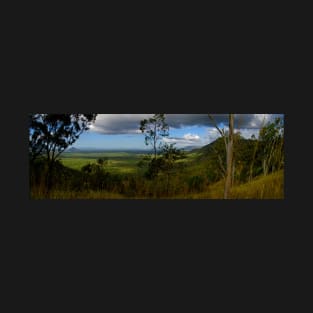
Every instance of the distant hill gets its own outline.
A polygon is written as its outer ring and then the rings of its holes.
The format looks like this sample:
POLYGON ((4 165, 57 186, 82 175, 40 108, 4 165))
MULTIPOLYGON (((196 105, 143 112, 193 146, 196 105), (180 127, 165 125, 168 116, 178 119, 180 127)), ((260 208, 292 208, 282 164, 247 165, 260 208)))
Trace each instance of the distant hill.
POLYGON ((80 152, 80 149, 74 148, 76 147, 72 147, 68 149, 64 152, 73 152, 71 153, 76 152, 80 152))
POLYGON ((196 153, 200 156, 206 156, 212 153, 214 150, 215 149, 219 150, 222 146, 223 148, 224 143, 222 138, 218 138, 218 139, 214 141, 209 144, 206 145, 199 148, 193 149, 191 151, 192 153, 196 153))
MULTIPOLYGON (((203 156, 211 154, 215 151, 225 151, 225 147, 224 140, 223 138, 219 138, 217 139, 211 143, 200 148, 194 149, 190 152, 196 153, 195 152, 203 156)), ((235 149, 241 149, 239 150, 246 149, 251 149, 255 142, 255 140, 250 139, 246 139, 240 136, 239 140, 236 141, 235 145, 235 149)))
MULTIPOLYGON (((258 152, 255 154, 256 140, 248 139, 241 137, 236 139, 234 146, 234 153, 235 171, 236 179, 242 181, 246 181, 249 176, 253 176, 254 177, 261 174, 263 170, 262 165, 262 152, 259 145, 258 152), (253 154, 256 157, 253 159, 253 154), (251 170, 251 165, 254 168, 251 170)), ((194 163, 200 168, 202 165, 204 171, 206 170, 210 175, 211 181, 216 181, 222 179, 223 175, 223 169, 225 172, 226 162, 226 153, 225 144, 223 138, 219 138, 211 143, 198 149, 196 149, 191 152, 194 156, 194 163)))
POLYGON ((182 148, 184 149, 182 150, 187 151, 193 151, 199 148, 199 146, 186 146, 182 148))
POLYGON ((152 150, 134 149, 113 149, 93 148, 86 148, 88 147, 78 148, 72 147, 65 150, 65 153, 78 153, 82 154, 97 153, 121 153, 140 154, 152 154, 153 152, 152 150))

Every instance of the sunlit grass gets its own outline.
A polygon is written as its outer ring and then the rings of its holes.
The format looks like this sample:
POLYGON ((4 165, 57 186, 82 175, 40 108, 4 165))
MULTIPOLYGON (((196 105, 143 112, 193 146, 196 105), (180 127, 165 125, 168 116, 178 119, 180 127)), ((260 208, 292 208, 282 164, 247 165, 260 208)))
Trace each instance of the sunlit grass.
MULTIPOLYGON (((284 174, 282 170, 275 173, 266 176, 262 176, 258 177, 251 181, 251 182, 232 187, 229 199, 284 199, 284 174)), ((224 181, 220 181, 216 183, 209 186, 205 192, 180 195, 173 198, 181 199, 223 199, 224 191, 224 181)))
POLYGON ((284 174, 282 170, 278 172, 274 173, 267 176, 262 176, 253 180, 249 183, 233 187, 231 191, 231 198, 236 199, 284 199, 284 174))
POLYGON ((136 172, 138 168, 137 165, 142 155, 133 153, 121 152, 86 152, 84 153, 65 153, 62 157, 61 161, 63 165, 72 169, 79 170, 84 166, 89 163, 96 163, 98 158, 107 158, 109 163, 105 166, 105 170, 111 173, 123 173, 127 174, 136 172))

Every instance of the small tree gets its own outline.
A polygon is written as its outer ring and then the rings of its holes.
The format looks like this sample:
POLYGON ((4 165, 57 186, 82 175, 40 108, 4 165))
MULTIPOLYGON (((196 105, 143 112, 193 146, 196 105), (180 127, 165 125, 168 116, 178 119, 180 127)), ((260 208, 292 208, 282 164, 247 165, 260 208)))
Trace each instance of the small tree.
POLYGON ((101 157, 103 158, 98 158, 97 160, 97 164, 99 164, 99 166, 104 167, 108 165, 109 163, 109 161, 107 157, 101 157))
POLYGON ((162 145, 161 138, 169 136, 169 127, 165 121, 165 114, 153 114, 155 115, 151 118, 142 120, 140 123, 140 130, 144 135, 145 133, 145 143, 147 146, 150 145, 152 146, 154 154, 154 159, 156 159, 157 155, 157 151, 162 148, 162 145), (159 147, 158 145, 159 142, 159 147))
POLYGON ((180 150, 174 147, 175 144, 165 144, 162 149, 162 159, 163 161, 161 166, 161 170, 165 173, 167 181, 166 182, 166 191, 168 196, 169 194, 170 179, 173 174, 173 170, 175 167, 175 162, 186 157, 182 150, 180 150))

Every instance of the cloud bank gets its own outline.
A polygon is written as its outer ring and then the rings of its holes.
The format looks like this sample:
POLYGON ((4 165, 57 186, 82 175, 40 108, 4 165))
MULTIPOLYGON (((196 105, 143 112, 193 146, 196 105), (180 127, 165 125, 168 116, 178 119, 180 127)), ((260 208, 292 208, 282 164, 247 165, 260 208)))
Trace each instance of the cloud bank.
MULTIPOLYGON (((103 134, 136 134, 140 133, 139 128, 139 124, 142 119, 148 118, 153 116, 153 114, 98 114, 95 124, 92 126, 91 131, 103 134)), ((212 128, 213 124, 207 114, 166 114, 166 120, 170 127, 178 129, 189 126, 199 126, 212 128)), ((237 129, 242 129, 247 131, 259 129, 262 125, 277 116, 282 116, 282 114, 235 114, 235 125, 237 129)), ((228 114, 212 114, 213 117, 217 124, 222 126, 227 124, 228 114)), ((182 139, 193 141, 191 137, 182 139)), ((189 136, 193 134, 185 134, 189 136)), ((212 134, 215 134, 214 130, 212 134)))

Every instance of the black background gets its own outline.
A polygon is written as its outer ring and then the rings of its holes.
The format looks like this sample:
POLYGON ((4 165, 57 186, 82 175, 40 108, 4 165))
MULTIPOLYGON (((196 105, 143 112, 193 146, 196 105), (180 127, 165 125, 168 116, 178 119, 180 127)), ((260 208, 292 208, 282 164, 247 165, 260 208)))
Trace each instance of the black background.
POLYGON ((298 175, 304 172, 299 168, 304 165, 304 159, 299 152, 304 136, 303 129, 305 114, 301 109, 302 102, 296 99, 285 85, 278 87, 276 79, 269 77, 254 81, 250 76, 243 79, 232 76, 224 81, 220 78, 212 79, 185 79, 163 76, 150 80, 146 77, 117 77, 95 78, 88 81, 88 70, 82 80, 75 78, 71 81, 71 77, 54 75, 46 80, 48 72, 29 81, 25 88, 16 91, 19 97, 11 96, 7 109, 12 110, 6 122, 5 130, 7 134, 5 161, 15 165, 12 173, 12 166, 4 166, 6 180, 4 197, 8 199, 9 206, 18 210, 31 226, 42 227, 50 223, 57 225, 63 229, 74 227, 78 232, 80 228, 105 229, 117 229, 122 233, 126 230, 131 231, 136 228, 146 227, 155 231, 170 230, 181 232, 190 228, 196 231, 207 230, 211 227, 228 233, 247 228, 253 231, 279 230, 281 226, 287 227, 296 216, 304 191, 303 183, 299 183, 298 175), (106 200, 30 200, 28 181, 28 135, 27 114, 32 113, 75 113, 84 113, 167 113, 229 113, 270 113, 285 114, 286 163, 285 168, 285 200, 280 200, 106 200))

